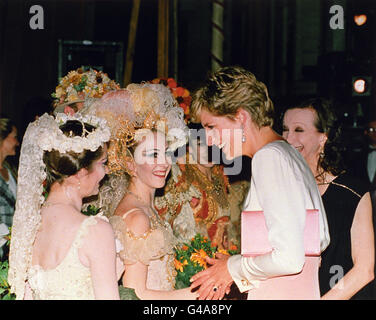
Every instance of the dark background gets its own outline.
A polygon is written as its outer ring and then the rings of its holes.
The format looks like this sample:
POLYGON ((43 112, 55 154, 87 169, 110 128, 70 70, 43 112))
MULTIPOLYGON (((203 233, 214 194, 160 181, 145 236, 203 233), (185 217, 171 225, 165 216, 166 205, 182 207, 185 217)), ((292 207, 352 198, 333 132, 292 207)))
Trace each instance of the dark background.
MULTIPOLYGON (((369 96, 353 96, 352 77, 360 75, 374 77, 376 72, 375 59, 375 17, 376 1, 340 0, 225 0, 224 33, 224 65, 240 65, 250 70, 268 86, 278 114, 282 112, 285 106, 298 102, 307 97, 320 95, 333 99, 341 117, 350 141, 362 136, 362 125, 375 114, 375 102, 374 85, 369 86, 369 96), (332 5, 340 5, 344 8, 345 20, 344 29, 332 30, 328 23, 332 15, 328 11, 332 5), (367 23, 360 28, 355 25, 353 15, 362 12, 368 15, 367 23)), ((93 64, 100 64, 101 59, 107 60, 104 70, 115 80, 115 69, 124 70, 132 4, 132 0, 74 0, 0 0, 0 112, 15 120, 19 128, 21 138, 26 125, 37 114, 50 110, 51 94, 58 83, 59 61, 59 41, 77 41, 90 40, 94 42, 116 42, 122 44, 123 54, 120 59, 91 55, 93 64), (32 5, 41 5, 44 11, 44 30, 32 30, 28 24, 33 15, 29 11, 32 5)), ((177 26, 175 30, 170 23, 170 47, 169 76, 175 77, 180 84, 192 90, 198 87, 211 68, 211 30, 212 0, 177 0, 177 26), (173 51, 174 39, 178 39, 177 54, 173 51)), ((157 77, 157 60, 158 0, 141 0, 132 77, 133 83, 157 77)), ((85 53, 77 56, 70 66, 91 63, 85 53)), ((174 0, 170 0, 170 10, 172 10, 174 0)))

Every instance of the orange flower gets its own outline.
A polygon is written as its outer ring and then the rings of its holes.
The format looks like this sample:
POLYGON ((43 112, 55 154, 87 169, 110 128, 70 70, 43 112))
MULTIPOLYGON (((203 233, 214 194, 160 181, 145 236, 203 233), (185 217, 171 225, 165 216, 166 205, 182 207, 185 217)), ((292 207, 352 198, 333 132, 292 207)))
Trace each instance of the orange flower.
POLYGON ((183 269, 185 265, 189 265, 188 264, 187 260, 185 260, 182 262, 181 262, 176 259, 174 259, 174 263, 175 269, 181 271, 179 272, 183 272, 183 269))
POLYGON ((237 246, 235 245, 231 245, 230 250, 234 250, 232 251, 238 250, 237 246))
POLYGON ((186 251, 187 249, 188 251, 188 246, 184 245, 182 246, 182 250, 186 251))
POLYGON ((184 95, 184 91, 185 89, 181 87, 177 87, 175 91, 178 97, 179 96, 183 96, 184 95))
POLYGON ((196 262, 201 266, 203 266, 206 270, 207 264, 207 263, 205 259, 207 257, 207 253, 202 249, 199 250, 199 252, 196 248, 196 253, 192 253, 191 257, 190 258, 191 261, 196 262))

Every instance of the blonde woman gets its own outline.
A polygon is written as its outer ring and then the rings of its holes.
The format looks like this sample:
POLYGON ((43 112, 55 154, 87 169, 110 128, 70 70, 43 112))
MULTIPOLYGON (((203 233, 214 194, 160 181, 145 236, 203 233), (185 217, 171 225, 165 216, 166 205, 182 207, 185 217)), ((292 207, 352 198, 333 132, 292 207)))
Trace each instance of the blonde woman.
POLYGON ((188 288, 179 290, 174 290, 176 272, 174 266, 174 248, 176 241, 169 224, 160 218, 154 207, 154 200, 155 190, 164 186, 166 179, 171 167, 170 153, 177 147, 184 145, 186 140, 185 133, 186 128, 183 118, 183 111, 178 107, 169 90, 162 85, 156 84, 131 84, 125 89, 106 94, 95 108, 97 114, 107 119, 112 131, 112 138, 110 143, 108 163, 111 176, 111 180, 100 194, 100 201, 108 208, 107 212, 119 243, 120 247, 119 255, 125 266, 120 293, 121 299, 128 300, 160 300, 170 299, 174 300, 195 299, 197 295, 188 288), (128 181, 121 189, 110 187, 116 184, 115 180, 124 178, 128 181), (122 196, 111 196, 120 192, 122 196))
MULTIPOLYGON (((325 212, 314 177, 302 156, 272 129, 274 108, 265 85, 256 79, 252 73, 240 67, 225 67, 212 74, 201 89, 197 91, 192 104, 193 116, 200 120, 206 131, 209 145, 215 144, 220 147, 228 160, 243 155, 252 157, 252 171, 251 186, 244 204, 244 211, 263 211, 267 227, 267 236, 273 249, 271 252, 252 257, 218 255, 217 259, 207 259, 212 266, 192 277, 192 288, 199 287, 200 299, 221 299, 234 281, 242 293, 248 291, 248 299, 319 299, 319 291, 317 275, 319 264, 319 257, 305 257, 303 236, 307 209, 319 209, 320 246, 322 251, 329 245, 329 236, 325 212)), ((251 226, 247 232, 252 232, 251 226)))

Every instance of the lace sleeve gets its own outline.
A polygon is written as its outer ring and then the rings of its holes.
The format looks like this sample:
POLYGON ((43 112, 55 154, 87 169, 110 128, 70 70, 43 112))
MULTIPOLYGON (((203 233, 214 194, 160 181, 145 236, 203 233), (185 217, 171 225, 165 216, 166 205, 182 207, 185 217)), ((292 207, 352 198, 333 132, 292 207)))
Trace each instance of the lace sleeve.
POLYGON ((116 239, 120 241, 122 249, 119 253, 119 255, 124 264, 132 264, 138 261, 146 265, 149 265, 151 260, 155 260, 160 258, 167 254, 171 254, 173 251, 173 245, 168 235, 161 229, 157 228, 153 228, 141 236, 136 236, 130 231, 128 229, 123 219, 118 216, 112 216, 109 220, 114 230, 116 239))

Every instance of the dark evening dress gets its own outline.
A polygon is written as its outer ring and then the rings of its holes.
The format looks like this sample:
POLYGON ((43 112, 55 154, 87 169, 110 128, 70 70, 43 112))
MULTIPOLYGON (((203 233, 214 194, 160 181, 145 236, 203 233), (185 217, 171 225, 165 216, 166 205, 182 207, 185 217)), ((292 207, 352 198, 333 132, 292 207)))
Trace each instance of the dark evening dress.
MULTIPOLYGON (((328 187, 322 198, 326 213, 329 227, 330 239, 330 243, 328 247, 322 254, 321 266, 319 270, 319 274, 320 292, 321 296, 328 292, 353 266, 351 251, 351 228, 357 207, 359 202, 365 193, 369 191, 366 183, 352 176, 347 173, 343 173, 333 180, 328 187)), ((361 290, 351 299, 362 299, 371 298, 367 295, 368 288, 372 283, 361 290)))

